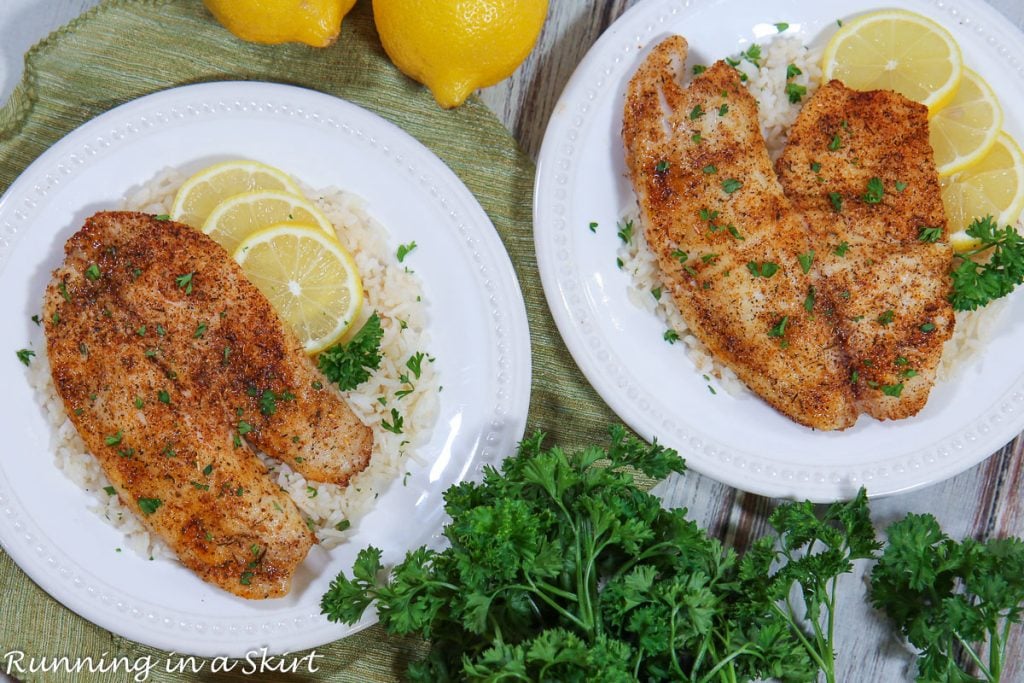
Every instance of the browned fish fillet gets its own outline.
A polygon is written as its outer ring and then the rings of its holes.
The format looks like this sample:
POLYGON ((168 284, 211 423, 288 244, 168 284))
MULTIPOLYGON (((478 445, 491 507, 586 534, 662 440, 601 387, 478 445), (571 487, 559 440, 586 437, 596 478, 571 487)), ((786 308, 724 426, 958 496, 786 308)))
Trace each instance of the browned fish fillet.
POLYGON ((777 410, 803 425, 821 429, 843 429, 853 424, 857 415, 846 366, 830 322, 807 311, 815 295, 798 257, 811 249, 801 218, 793 209, 774 173, 758 123, 756 103, 740 83, 736 71, 720 61, 683 88, 679 77, 686 58, 686 40, 674 35, 655 47, 628 84, 623 126, 627 165, 639 202, 646 239, 657 256, 664 280, 687 324, 720 362, 733 369, 742 381, 777 410))
POLYGON ((245 598, 282 596, 314 539, 291 500, 269 478, 247 442, 287 462, 313 480, 342 483, 366 466, 372 436, 335 393, 327 388, 296 340, 226 252, 206 236, 186 226, 135 212, 96 213, 65 245, 65 263, 55 271, 45 297, 46 336, 54 383, 74 424, 127 505, 177 553, 182 562, 206 580, 245 598))
POLYGON ((924 407, 933 384, 944 344, 953 332, 954 316, 949 300, 952 251, 946 239, 946 221, 928 133, 927 108, 891 91, 857 92, 834 80, 821 88, 803 107, 789 134, 788 143, 776 166, 787 196, 805 216, 814 249, 818 313, 833 318, 850 366, 850 378, 856 392, 858 409, 880 419, 896 419, 912 416, 924 407), (919 239, 925 227, 940 229, 942 237, 934 243, 919 239))

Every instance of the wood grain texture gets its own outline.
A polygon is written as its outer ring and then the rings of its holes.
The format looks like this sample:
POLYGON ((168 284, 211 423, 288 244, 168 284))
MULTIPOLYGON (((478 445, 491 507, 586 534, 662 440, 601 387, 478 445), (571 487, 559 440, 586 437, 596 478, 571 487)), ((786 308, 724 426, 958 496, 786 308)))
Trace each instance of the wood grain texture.
MULTIPOLYGON (((605 29, 638 0, 552 0, 548 19, 533 53, 511 78, 481 92, 480 97, 491 108, 531 157, 537 159, 548 118, 577 65, 605 29)), ((953 538, 970 536, 981 539, 1024 534, 1024 497, 1019 494, 1024 483, 1024 440, 1020 436, 983 463, 938 485, 872 502, 873 518, 880 529, 912 512, 935 514, 953 538)), ((839 653, 837 679, 843 682, 913 680, 913 655, 881 615, 864 601, 868 564, 861 562, 841 583, 837 634, 839 653)), ((742 549, 765 531, 767 516, 779 501, 747 494, 691 472, 661 483, 656 489, 668 506, 688 507, 691 517, 731 545, 742 549)), ((21 74, 21 56, 33 43, 95 4, 100 0, 3 0, 0 4, 0 100, 5 99, 21 74)), ((1011 638, 1003 681, 1024 681, 1024 632, 1016 628, 1011 638)), ((1019 0, 993 0, 989 2, 1017 27, 1024 26, 1024 3, 1019 0)))

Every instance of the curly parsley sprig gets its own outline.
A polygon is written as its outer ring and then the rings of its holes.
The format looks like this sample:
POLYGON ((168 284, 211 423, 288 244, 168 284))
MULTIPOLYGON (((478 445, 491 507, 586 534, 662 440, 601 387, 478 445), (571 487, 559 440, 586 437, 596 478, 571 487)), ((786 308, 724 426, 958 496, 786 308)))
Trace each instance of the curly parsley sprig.
POLYGON ((953 291, 949 298, 955 311, 974 310, 1008 294, 1018 285, 1024 282, 1024 239, 1011 225, 1000 229, 991 215, 974 220, 966 229, 967 235, 979 240, 979 246, 957 255, 959 262, 951 272, 953 291), (974 261, 973 257, 990 252, 990 258, 985 262, 974 261))
POLYGON ((330 382, 337 384, 342 391, 353 389, 367 380, 372 372, 378 369, 382 358, 380 348, 383 332, 378 314, 374 312, 355 336, 347 342, 334 345, 321 353, 318 358, 318 366, 330 382))

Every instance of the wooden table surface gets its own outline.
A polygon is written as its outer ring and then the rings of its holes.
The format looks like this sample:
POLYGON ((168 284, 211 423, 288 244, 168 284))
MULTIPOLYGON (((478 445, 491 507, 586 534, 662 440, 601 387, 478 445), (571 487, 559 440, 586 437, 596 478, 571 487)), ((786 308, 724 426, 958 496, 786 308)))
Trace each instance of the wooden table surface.
MULTIPOLYGON (((483 100, 504 123, 530 156, 536 159, 550 113, 573 70, 605 28, 639 0, 552 0, 549 15, 536 49, 512 78, 480 93, 483 100)), ((954 539, 969 535, 979 538, 1011 535, 1024 536, 1024 497, 1018 493, 1024 486, 1024 439, 1020 436, 981 464, 951 479, 921 490, 872 502, 875 524, 881 527, 911 511, 933 513, 954 539)), ((913 657, 878 614, 865 601, 864 564, 841 582, 837 621, 838 681, 913 681, 913 657)), ((774 507, 774 501, 736 490, 690 472, 675 484, 657 488, 669 506, 687 506, 692 517, 734 545, 741 546, 762 533, 765 516, 774 507)), ((98 0, 3 0, 0 4, 0 101, 4 101, 21 75, 21 57, 28 48, 47 33, 98 3, 98 0)), ((1010 641, 1003 683, 1024 680, 1024 630, 1017 628, 1010 641)), ((1020 0, 989 0, 1012 24, 1024 28, 1024 3, 1020 0)))

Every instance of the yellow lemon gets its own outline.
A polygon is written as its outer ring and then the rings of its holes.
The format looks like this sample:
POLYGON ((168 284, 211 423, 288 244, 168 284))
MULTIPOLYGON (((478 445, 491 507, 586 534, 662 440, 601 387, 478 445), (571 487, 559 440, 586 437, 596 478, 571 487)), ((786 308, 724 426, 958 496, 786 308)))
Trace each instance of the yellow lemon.
POLYGON ((355 5, 355 0, 204 0, 204 4, 221 24, 236 36, 246 41, 268 44, 291 42, 300 42, 316 47, 324 47, 334 43, 339 34, 343 16, 355 5))
POLYGON ((965 228, 976 219, 990 215, 994 217, 998 226, 1016 225, 1024 205, 1024 155, 1015 141, 1005 133, 1001 132, 990 152, 982 159, 958 174, 941 179, 943 201, 947 216, 951 242, 955 251, 962 252, 975 246, 975 240, 966 235, 965 228))
POLYGON ((352 257, 337 241, 326 235, 322 229, 313 225, 279 224, 256 232, 242 241, 233 255, 248 277, 267 297, 276 311, 297 336, 308 354, 319 352, 341 338, 358 316, 363 300, 363 290, 358 271, 352 257))
POLYGON ((823 58, 822 80, 838 79, 851 88, 859 90, 889 89, 926 105, 932 113, 954 97, 960 82, 963 68, 960 48, 948 31, 937 23, 921 15, 903 10, 883 10, 859 16, 843 24, 827 45, 823 58))
POLYGON ((290 177, 283 171, 259 162, 244 160, 234 160, 216 164, 202 170, 187 179, 178 190, 171 211, 171 219, 200 229, 209 215, 220 202, 237 194, 258 190, 280 190, 300 196, 301 191, 290 177))
POLYGON ((995 144, 1002 125, 1003 113, 993 89, 974 71, 966 68, 958 90, 952 101, 933 115, 929 122, 931 144, 935 154, 936 165, 940 176, 950 175, 967 168, 988 154, 995 144))
POLYGON ((384 49, 394 64, 404 73, 429 88, 440 105, 448 109, 462 104, 474 89, 490 86, 508 77, 532 50, 547 14, 548 0, 453 0, 442 2, 435 0, 373 0, 374 18, 384 49))
POLYGON ((202 231, 209 235, 230 253, 235 251, 241 241, 258 230, 280 223, 294 223, 316 225, 332 238, 336 239, 335 228, 319 209, 305 198, 278 190, 264 190, 234 195, 218 204, 203 224, 202 231))

